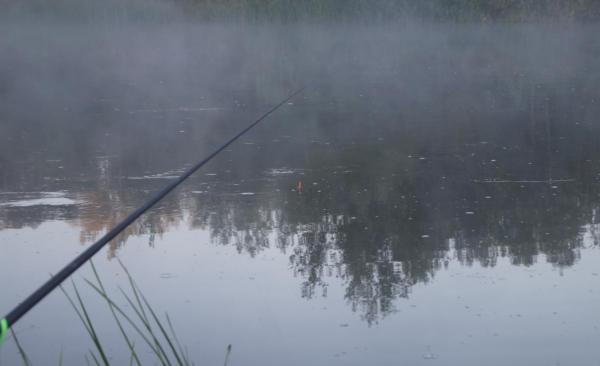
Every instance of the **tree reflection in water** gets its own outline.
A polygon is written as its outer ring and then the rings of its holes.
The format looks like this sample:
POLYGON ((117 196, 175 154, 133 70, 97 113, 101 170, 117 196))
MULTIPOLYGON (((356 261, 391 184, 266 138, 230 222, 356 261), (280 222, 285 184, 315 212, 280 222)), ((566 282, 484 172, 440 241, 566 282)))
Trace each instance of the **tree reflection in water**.
MULTIPOLYGON (((499 258, 508 258, 512 264, 529 266, 542 258, 559 267, 575 265, 583 245, 598 245, 599 176, 600 126, 589 117, 599 115, 599 107, 590 96, 597 95, 599 84, 585 77, 563 75, 550 79, 527 77, 513 64, 503 64, 500 55, 491 73, 474 66, 457 74, 421 70, 414 59, 414 74, 404 69, 410 90, 372 70, 354 83, 313 85, 313 90, 284 111, 268 127, 255 131, 146 215, 110 244, 110 258, 134 235, 147 235, 150 246, 164 233, 183 225, 210 231, 214 244, 235 246, 238 252, 253 256, 274 245, 289 257, 290 271, 303 278, 301 297, 327 296, 329 278, 344 280, 346 301, 371 324, 394 310, 395 299, 409 297, 413 285, 430 281, 440 269, 453 264, 495 266, 499 258), (479 78, 464 75, 480 71, 479 78), (303 192, 296 191, 300 180, 303 192)), ((43 156, 60 156, 61 170, 35 150, 24 151, 22 160, 3 159, 0 186, 2 192, 61 191, 81 204, 61 206, 12 207, 10 195, 4 194, 0 218, 0 229, 36 226, 48 220, 66 220, 81 230, 82 245, 105 232, 165 182, 174 166, 185 166, 237 128, 225 121, 246 121, 255 110, 234 108, 212 114, 208 125, 193 124, 194 112, 188 109, 170 110, 155 120, 112 114, 106 110, 87 119, 99 131, 91 137, 83 127, 70 132, 77 143, 46 146, 43 156), (108 143, 96 137, 105 132, 120 136, 108 143), (137 136, 143 123, 145 129, 160 133, 137 136), (112 120, 111 126, 94 123, 112 120)), ((1 148, 3 152, 24 150, 17 132, 19 125, 4 124, 1 148)), ((248 105, 259 106, 270 97, 259 93, 260 79, 243 94, 248 105)), ((40 141, 48 131, 29 131, 28 140, 40 141)))

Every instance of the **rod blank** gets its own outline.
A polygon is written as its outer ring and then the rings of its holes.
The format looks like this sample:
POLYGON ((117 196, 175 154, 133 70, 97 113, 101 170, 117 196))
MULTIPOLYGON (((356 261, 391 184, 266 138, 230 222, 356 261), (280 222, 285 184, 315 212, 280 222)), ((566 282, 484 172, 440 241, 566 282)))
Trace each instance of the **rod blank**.
POLYGON ((303 91, 303 87, 290 95, 282 101, 273 107, 237 134, 227 141, 205 158, 187 170, 182 175, 158 192, 144 204, 133 212, 122 221, 63 268, 22 302, 7 314, 1 321, 4 326, 0 330, 0 345, 9 328, 13 326, 18 320, 30 310, 101 249, 111 240, 157 203, 194 173, 217 155, 247 132, 269 116, 287 102, 303 91))

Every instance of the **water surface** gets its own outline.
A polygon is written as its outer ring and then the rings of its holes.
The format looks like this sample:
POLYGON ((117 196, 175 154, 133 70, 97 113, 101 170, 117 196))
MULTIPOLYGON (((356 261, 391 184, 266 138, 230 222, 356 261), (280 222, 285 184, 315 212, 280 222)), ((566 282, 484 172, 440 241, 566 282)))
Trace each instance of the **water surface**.
MULTIPOLYGON (((300 85, 308 89, 225 151, 105 248, 94 260, 111 291, 127 284, 116 260, 123 260, 155 308, 169 312, 180 338, 197 364, 221 364, 228 344, 234 345, 230 365, 362 365, 366 364, 451 365, 597 365, 599 361, 600 321, 596 310, 600 304, 598 233, 600 200, 599 77, 597 26, 535 25, 349 27, 345 26, 207 26, 113 27, 4 24, 0 46, 0 260, 1 310, 8 311, 54 272, 185 169, 300 85)), ((63 295, 56 291, 17 324, 16 331, 36 365, 60 358, 61 349, 68 364, 81 364, 92 345, 63 295)), ((74 275, 116 365, 129 361, 129 353, 103 303, 82 281, 91 275, 88 267, 74 275)), ((0 364, 16 364, 19 358, 11 339, 0 352, 0 364)), ((141 353, 151 363, 151 353, 141 353)))

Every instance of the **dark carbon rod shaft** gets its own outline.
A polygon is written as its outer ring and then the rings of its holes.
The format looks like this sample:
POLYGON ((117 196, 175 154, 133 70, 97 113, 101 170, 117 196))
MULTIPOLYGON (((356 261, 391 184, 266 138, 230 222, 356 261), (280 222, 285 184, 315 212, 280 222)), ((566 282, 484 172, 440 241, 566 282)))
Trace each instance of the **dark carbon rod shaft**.
POLYGON ((202 160, 187 170, 182 175, 158 192, 150 199, 140 207, 134 211, 127 217, 63 268, 22 302, 6 315, 6 317, 0 320, 0 345, 9 328, 13 326, 16 322, 50 293, 100 250, 110 241, 178 186, 199 169, 220 153, 222 151, 290 100, 303 91, 303 88, 296 91, 265 113, 202 160))

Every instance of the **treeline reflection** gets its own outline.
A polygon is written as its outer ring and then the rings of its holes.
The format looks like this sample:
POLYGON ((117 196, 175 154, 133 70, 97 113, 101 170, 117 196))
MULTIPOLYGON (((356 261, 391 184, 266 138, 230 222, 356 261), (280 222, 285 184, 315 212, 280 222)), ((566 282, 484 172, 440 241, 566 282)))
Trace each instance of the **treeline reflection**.
MULTIPOLYGON (((289 257, 290 270, 305 280, 300 290, 302 297, 326 296, 331 278, 343 279, 347 302, 371 323, 394 310, 394 299, 409 297, 412 286, 432 280, 436 272, 453 263, 495 266, 500 258, 508 258, 513 265, 531 265, 543 259, 557 266, 575 265, 585 245, 597 245, 600 164, 598 137, 600 130, 591 117, 599 113, 598 107, 587 95, 594 95, 590 85, 573 82, 567 91, 561 85, 524 84, 507 92, 501 86, 486 93, 473 93, 473 86, 456 89, 452 105, 440 96, 434 110, 429 100, 379 99, 379 89, 365 89, 329 104, 308 97, 281 113, 287 126, 261 129, 225 153, 207 169, 141 219, 110 244, 109 256, 115 256, 130 236, 147 235, 150 246, 164 233, 182 226, 210 231, 214 244, 235 246, 239 252, 253 256, 274 245, 289 257), (457 100, 469 101, 468 107, 458 108, 457 100)), ((6 203, 0 212, 1 228, 36 226, 47 220, 65 219, 81 230, 81 242, 86 244, 109 229, 169 179, 168 161, 152 160, 153 151, 146 151, 143 164, 105 155, 86 157, 91 163, 80 172, 67 170, 62 179, 48 183, 48 188, 59 187, 80 205, 13 207, 6 203)), ((15 164, 4 179, 5 191, 20 186, 20 164, 15 164)))

